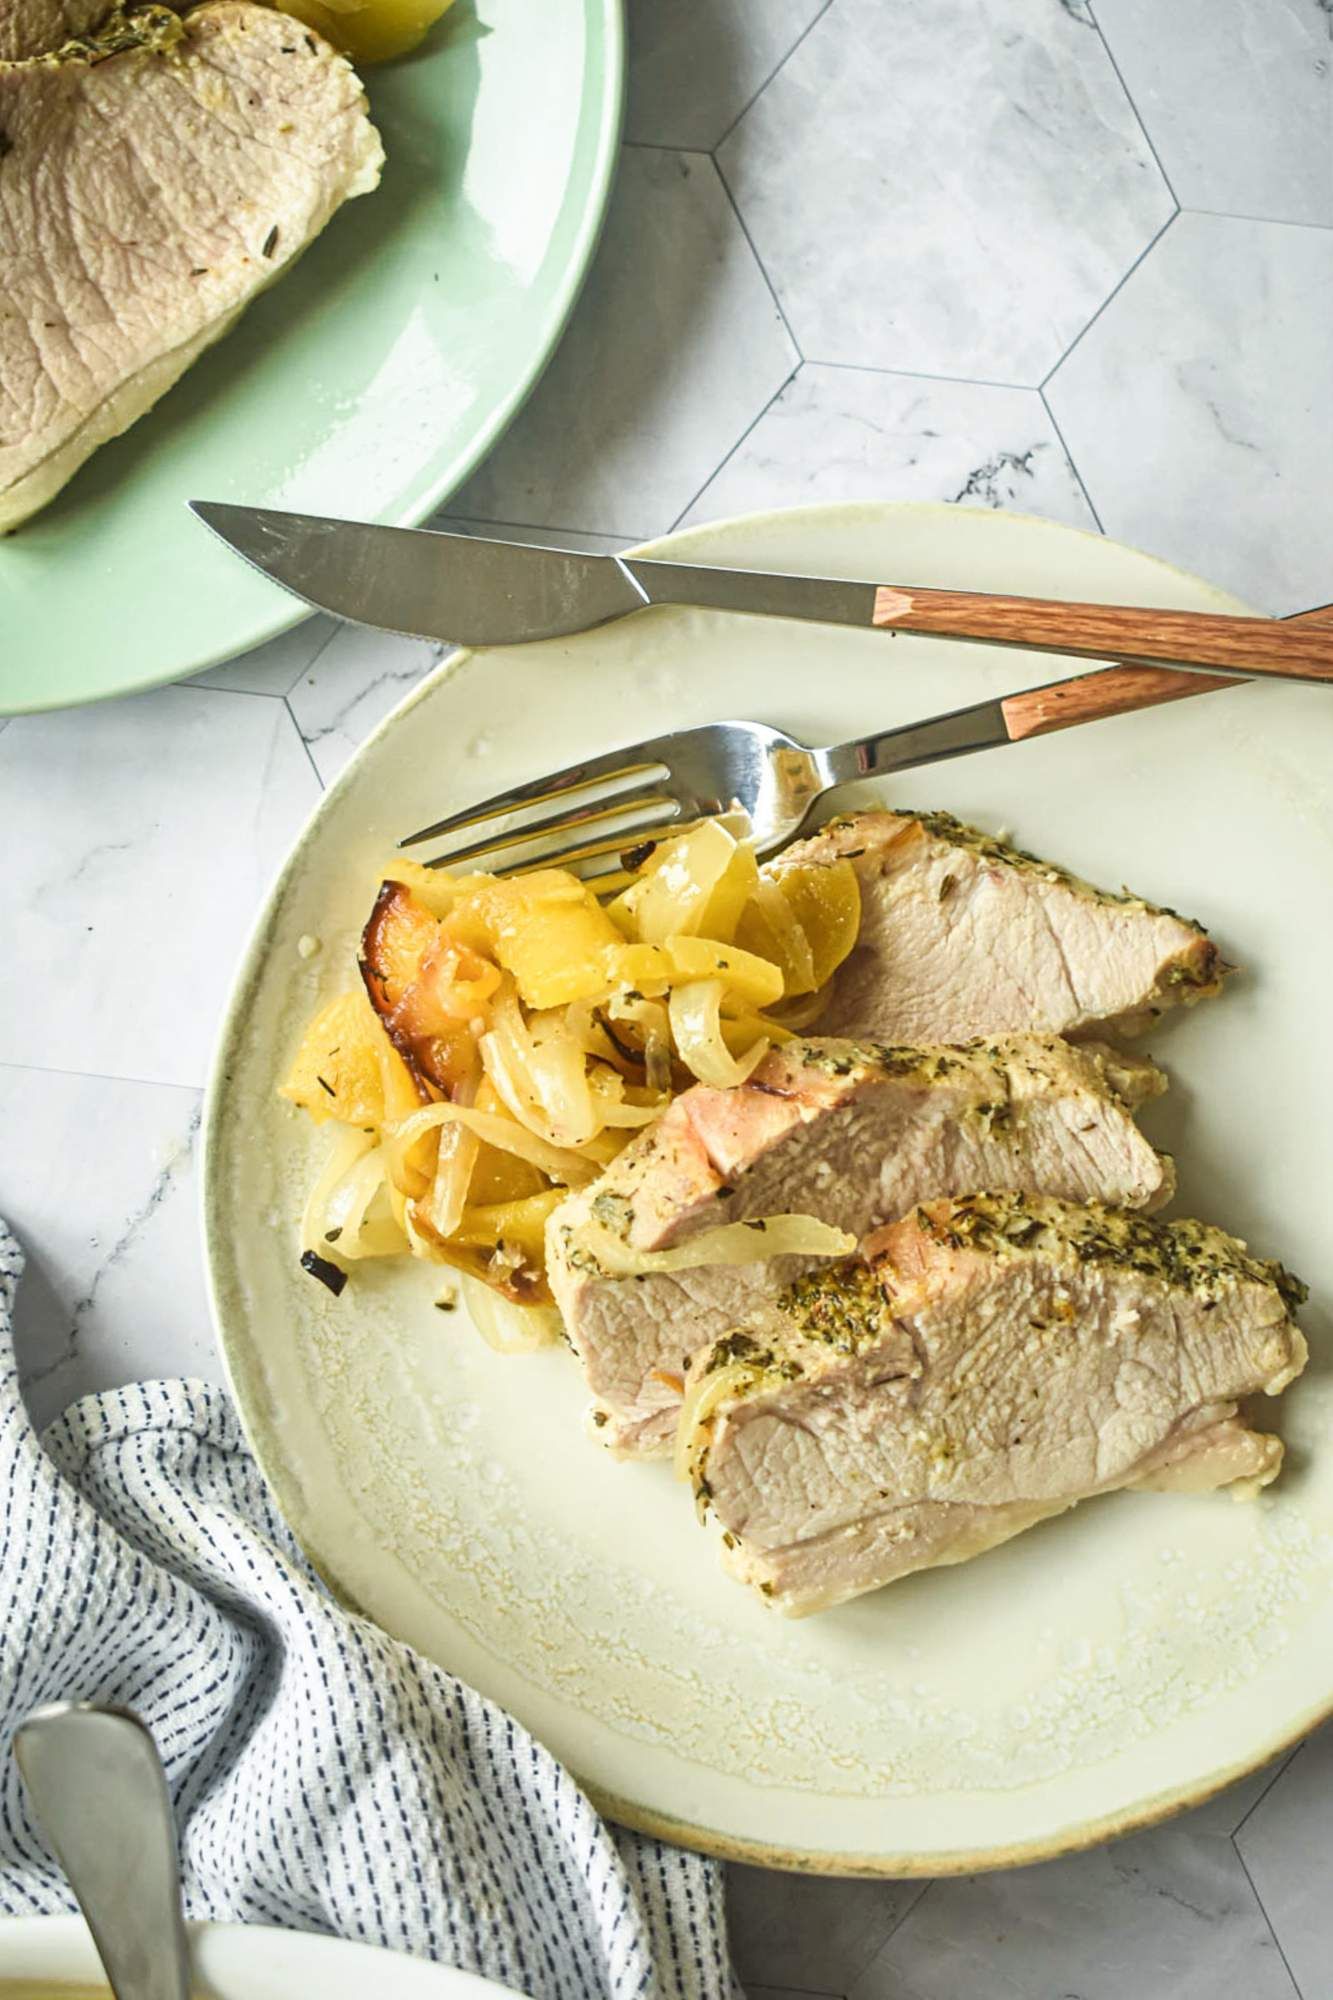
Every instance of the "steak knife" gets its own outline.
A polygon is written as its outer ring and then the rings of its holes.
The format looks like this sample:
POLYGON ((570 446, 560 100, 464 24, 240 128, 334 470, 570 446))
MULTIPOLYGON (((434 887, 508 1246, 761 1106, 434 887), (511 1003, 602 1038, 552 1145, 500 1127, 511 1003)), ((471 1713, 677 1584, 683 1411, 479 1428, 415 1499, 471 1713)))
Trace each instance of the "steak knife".
POLYGON ((970 641, 1226 677, 1262 676, 1333 683, 1333 625, 1083 603, 709 566, 624 554, 590 554, 424 529, 407 529, 199 500, 190 504, 197 517, 252 566, 310 606, 340 619, 406 635, 476 647, 510 645, 574 634, 664 603, 970 641))

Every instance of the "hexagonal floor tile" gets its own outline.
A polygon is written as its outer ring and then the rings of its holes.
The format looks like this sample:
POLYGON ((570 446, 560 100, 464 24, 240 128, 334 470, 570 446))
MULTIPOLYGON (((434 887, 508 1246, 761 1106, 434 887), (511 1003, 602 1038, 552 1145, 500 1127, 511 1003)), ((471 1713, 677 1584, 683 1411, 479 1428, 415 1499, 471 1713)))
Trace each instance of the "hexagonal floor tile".
POLYGON ((348 624, 340 629, 293 688, 287 700, 324 786, 332 782, 367 735, 438 660, 441 646, 348 624))
POLYGON ((711 160, 696 154, 631 147, 625 151, 602 245, 569 330, 529 405, 479 472, 452 499, 457 515, 644 539, 670 526, 794 369, 798 358, 711 160))
POLYGON ((1333 1899, 1330 1895, 1330 1837, 1333 1829, 1333 1725, 1327 1725, 1304 1745, 1238 1832, 1236 1842, 1292 1972, 1306 2000, 1316 2000, 1333 1986, 1333 1899))
POLYGON ((1099 2000, 1300 2000, 1227 1833, 1197 1828, 1191 1817, 1082 1854, 1029 1868, 935 1882, 851 1990, 848 2000, 976 2000, 977 1995, 1004 1995, 1006 2000, 1054 2000, 1054 1995, 1099 2000))
POLYGON ((338 629, 336 620, 317 613, 271 641, 218 666, 191 677, 192 684, 227 688, 241 692, 285 696, 304 670, 312 662, 338 629))
POLYGON ((42 1070, 0 1067, 0 1171, 5 1217, 19 1236, 29 1263, 16 1301, 15 1350, 33 1420, 42 1428, 77 1396, 162 1372, 163 1357, 170 1354, 175 1370, 221 1380, 199 1254, 195 1163, 200 1097, 196 1090, 42 1070))
POLYGON ((719 149, 718 159, 806 358, 1031 385, 1039 383, 1172 213, 1174 205, 1099 36, 1080 10, 1043 0, 1014 0, 982 8, 967 0, 933 0, 929 7, 884 7, 879 0, 840 0, 816 24, 719 149))
POLYGON ((923 1892, 921 1883, 847 1881, 789 1875, 735 1865, 727 1870, 728 1925, 734 1966, 747 1993, 766 1987, 789 1988, 825 1994, 843 1994, 873 1958, 895 1925, 923 1892))
POLYGON ((697 0, 686 8, 677 0, 635 0, 628 12, 629 51, 626 138, 659 146, 712 150, 830 0, 697 0))
POLYGON ((285 703, 264 696, 182 685, 74 711, 18 717, 0 736, 0 849, 9 859, 0 881, 0 925, 9 947, 0 968, 0 1058, 2 1062, 193 1086, 202 1084, 226 993, 261 897, 320 788, 285 703), (27 984, 37 966, 60 968, 35 1007, 27 984), (20 781, 38 767, 41 785, 20 781))
POLYGON ((1063 363, 1047 387, 1047 398, 1106 531, 1200 572, 1275 613, 1327 602, 1333 568, 1333 457, 1327 446, 1333 398, 1333 231, 1185 213, 1180 215, 1063 363))
POLYGON ((1181 206, 1275 220, 1333 224, 1333 21, 1320 0, 1257 6, 1253 0, 1097 0, 1096 19, 1181 206))
POLYGON ((823 501, 890 500, 951 501, 974 507, 1010 508, 1095 530, 1096 522, 1038 392, 1010 389, 806 363, 766 411, 690 508, 685 523, 766 508, 823 501))

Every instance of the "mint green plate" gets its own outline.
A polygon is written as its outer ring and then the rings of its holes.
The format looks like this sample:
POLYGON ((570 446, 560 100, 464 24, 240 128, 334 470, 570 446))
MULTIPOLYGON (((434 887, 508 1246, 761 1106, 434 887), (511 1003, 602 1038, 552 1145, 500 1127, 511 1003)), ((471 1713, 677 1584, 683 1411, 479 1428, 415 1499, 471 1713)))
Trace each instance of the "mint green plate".
POLYGON ((594 247, 615 163, 622 91, 623 36, 620 0, 458 0, 418 55, 367 75, 371 110, 388 154, 380 189, 345 206, 292 272, 250 307, 238 326, 124 436, 100 450, 49 508, 0 544, 0 714, 103 699, 195 673, 289 629, 301 614, 291 599, 231 557, 186 511, 188 498, 227 499, 412 525, 427 517, 478 463, 531 388, 562 329, 594 247))

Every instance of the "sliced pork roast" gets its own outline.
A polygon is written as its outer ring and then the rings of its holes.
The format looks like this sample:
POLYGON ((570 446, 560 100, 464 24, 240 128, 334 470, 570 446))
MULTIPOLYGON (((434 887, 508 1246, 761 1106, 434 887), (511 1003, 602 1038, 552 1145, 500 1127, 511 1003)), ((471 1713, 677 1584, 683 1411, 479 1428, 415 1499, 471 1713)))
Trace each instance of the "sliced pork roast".
POLYGON ((549 1280, 596 1400, 593 1422, 612 1449, 638 1455, 670 1450, 686 1366, 692 1354, 821 1258, 765 1254, 764 1218, 808 1215, 857 1237, 930 1196, 990 1189, 1038 1189, 1145 1208, 1167 1201, 1175 1184, 1171 1162, 1156 1153, 1133 1123, 1133 1107, 1166 1087, 1153 1064, 1050 1037, 1021 1036, 959 1047, 890 1048, 817 1038, 770 1051, 748 1082, 728 1091, 697 1085, 680 1095, 591 1187, 570 1198, 552 1217, 548 1240, 549 1280), (664 1252, 675 1261, 708 1255, 712 1231, 748 1221, 740 1249, 750 1262, 662 1269, 664 1252))
POLYGON ((964 1560, 1091 1495, 1131 1485, 1192 1490, 1239 1482, 1251 1489, 1277 1475, 1282 1445, 1248 1429, 1235 1412, 1238 1398, 1282 1390, 1305 1366, 1306 1344, 1289 1316, 1305 1289, 1277 1264, 1258 1261, 1223 1231, 1192 1221, 1163 1223, 1096 1204, 1073 1206, 1045 1196, 989 1195, 927 1203, 870 1240, 865 1257, 812 1273, 694 1361, 681 1433, 697 1496, 722 1522, 727 1567, 789 1613, 823 1609, 924 1567, 964 1560))
POLYGON ((106 0, 0 0, 0 63, 50 55, 72 38, 87 36, 95 30, 109 10, 106 0))
POLYGON ((851 859, 857 871, 863 900, 859 941, 836 975, 829 1003, 818 1019, 819 1032, 906 1042, 948 1042, 1026 1030, 1067 1034, 1100 1023, 1141 1026, 1162 1008, 1217 993, 1226 967, 1201 927, 1134 897, 1108 893, 944 814, 901 811, 867 813, 835 820, 769 864, 774 874, 792 864, 851 859))
POLYGON ((11 528, 48 502, 98 445, 126 430, 229 327, 252 297, 284 272, 347 198, 376 187, 383 156, 357 75, 326 42, 285 13, 226 0, 177 19, 163 8, 147 9, 141 44, 95 61, 73 59, 0 70, 0 529, 11 528))

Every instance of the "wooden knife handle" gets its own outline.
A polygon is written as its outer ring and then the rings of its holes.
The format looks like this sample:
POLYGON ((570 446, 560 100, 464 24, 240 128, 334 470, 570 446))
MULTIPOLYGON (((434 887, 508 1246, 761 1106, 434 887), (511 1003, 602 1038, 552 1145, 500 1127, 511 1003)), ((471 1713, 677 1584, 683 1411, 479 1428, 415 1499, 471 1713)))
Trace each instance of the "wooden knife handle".
POLYGON ((881 586, 876 589, 872 622, 877 627, 1094 657, 1134 656, 1145 661, 1178 660, 1192 665, 1227 667, 1253 673, 1333 681, 1333 626, 1315 621, 1265 619, 940 590, 881 586))
MULTIPOLYGON (((1172 672, 1168 669, 1126 665, 1086 674, 1008 697, 1001 703, 1010 741, 1018 741, 1082 723, 1238 685, 1234 679, 1172 672)), ((1325 633, 1333 640, 1333 605, 1281 621, 1282 629, 1325 633)))

